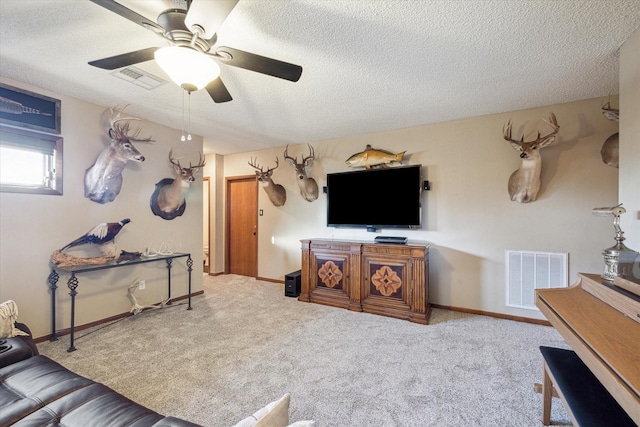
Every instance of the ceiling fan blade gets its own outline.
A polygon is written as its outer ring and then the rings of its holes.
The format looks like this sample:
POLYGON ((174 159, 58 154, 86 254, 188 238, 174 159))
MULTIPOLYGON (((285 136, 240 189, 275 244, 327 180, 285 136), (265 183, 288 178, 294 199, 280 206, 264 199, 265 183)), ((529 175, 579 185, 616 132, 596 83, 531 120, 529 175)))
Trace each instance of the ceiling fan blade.
POLYGON ((211 39, 236 5, 239 0, 219 0, 215 1, 193 0, 189 8, 185 21, 186 26, 191 30, 193 25, 198 25, 203 28, 205 32, 202 37, 206 39, 211 39))
POLYGON ((225 86, 219 77, 209 83, 205 88, 215 103, 220 103, 228 102, 233 99, 225 86))
POLYGON ((89 0, 92 2, 133 22, 145 28, 158 33, 163 33, 163 28, 153 21, 131 10, 112 0, 89 0))
POLYGON ((108 70, 112 70, 134 64, 154 59, 154 54, 158 47, 152 47, 136 51, 118 55, 89 62, 89 65, 108 70))
POLYGON ((302 72, 302 67, 298 65, 293 64, 262 56, 228 47, 220 47, 215 51, 221 56, 220 60, 229 65, 276 77, 294 82, 298 81, 302 72), (230 55, 230 59, 225 58, 230 55))

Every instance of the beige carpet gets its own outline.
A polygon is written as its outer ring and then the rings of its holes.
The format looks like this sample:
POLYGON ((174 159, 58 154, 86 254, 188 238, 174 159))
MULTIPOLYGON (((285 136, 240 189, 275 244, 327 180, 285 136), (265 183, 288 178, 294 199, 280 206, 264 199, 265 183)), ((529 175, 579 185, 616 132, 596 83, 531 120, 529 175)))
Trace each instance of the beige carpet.
MULTIPOLYGON (((104 383, 135 401, 163 414, 175 416, 211 427, 230 426, 286 392, 292 394, 290 420, 315 419, 318 426, 484 426, 541 427, 542 397, 534 392, 533 383, 541 382, 542 366, 539 345, 567 347, 554 328, 434 309, 428 326, 390 318, 301 302, 284 296, 283 285, 232 275, 205 278, 204 295, 194 298, 192 312, 180 305, 127 318, 107 327, 77 333, 76 352, 67 353, 68 335, 53 343, 46 342, 38 345, 41 352, 80 374, 104 383)), ((554 398, 552 420, 555 425, 569 425, 568 417, 560 401, 554 398)))

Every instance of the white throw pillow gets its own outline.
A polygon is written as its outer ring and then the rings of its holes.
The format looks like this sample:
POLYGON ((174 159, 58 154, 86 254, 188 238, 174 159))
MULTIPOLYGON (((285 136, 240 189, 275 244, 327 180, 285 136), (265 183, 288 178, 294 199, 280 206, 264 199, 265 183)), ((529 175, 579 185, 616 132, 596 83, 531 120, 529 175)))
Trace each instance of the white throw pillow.
POLYGON ((28 334, 16 328, 14 324, 17 319, 18 315, 18 310, 17 305, 12 299, 0 304, 0 338, 6 338, 13 337, 21 335, 24 336, 28 336, 28 334))
POLYGON ((270 403, 250 416, 242 420, 232 427, 286 427, 289 421, 288 412, 290 401, 290 394, 287 393, 276 401, 270 403))

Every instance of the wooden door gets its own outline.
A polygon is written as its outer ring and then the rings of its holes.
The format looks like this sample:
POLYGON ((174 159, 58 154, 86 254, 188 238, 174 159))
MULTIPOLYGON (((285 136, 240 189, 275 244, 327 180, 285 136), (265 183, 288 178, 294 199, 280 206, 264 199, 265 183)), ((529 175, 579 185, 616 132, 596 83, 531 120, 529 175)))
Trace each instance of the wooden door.
POLYGON ((232 177, 226 178, 226 241, 225 272, 229 274, 235 274, 253 277, 257 277, 257 212, 258 187, 255 174, 250 176, 232 177))

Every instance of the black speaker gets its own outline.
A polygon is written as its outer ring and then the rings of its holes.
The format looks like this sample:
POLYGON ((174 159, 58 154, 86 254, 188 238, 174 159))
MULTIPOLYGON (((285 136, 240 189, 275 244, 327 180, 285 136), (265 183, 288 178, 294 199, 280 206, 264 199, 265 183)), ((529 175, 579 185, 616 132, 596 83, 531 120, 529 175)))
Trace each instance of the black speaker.
POLYGON ((298 297, 301 291, 301 270, 299 270, 285 275, 285 296, 290 297, 298 297))

